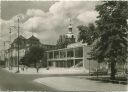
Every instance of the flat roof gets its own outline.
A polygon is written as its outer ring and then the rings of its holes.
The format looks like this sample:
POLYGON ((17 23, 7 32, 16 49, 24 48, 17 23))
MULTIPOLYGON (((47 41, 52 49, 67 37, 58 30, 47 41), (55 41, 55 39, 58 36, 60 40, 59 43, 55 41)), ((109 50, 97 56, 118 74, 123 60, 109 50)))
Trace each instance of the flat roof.
POLYGON ((78 46, 74 47, 66 48, 53 50, 45 51, 48 52, 57 51, 66 50, 70 49, 77 48, 85 46, 88 47, 92 47, 90 45, 86 45, 85 44, 78 46))

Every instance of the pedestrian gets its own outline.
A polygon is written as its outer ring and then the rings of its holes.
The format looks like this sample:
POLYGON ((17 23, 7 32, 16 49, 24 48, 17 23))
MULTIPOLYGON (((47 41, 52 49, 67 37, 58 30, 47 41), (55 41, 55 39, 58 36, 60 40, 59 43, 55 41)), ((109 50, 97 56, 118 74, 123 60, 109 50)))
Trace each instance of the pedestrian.
POLYGON ((23 72, 24 70, 24 64, 23 66, 23 72))
POLYGON ((25 66, 27 72, 28 67, 29 66, 25 66))
POLYGON ((37 68, 36 67, 37 70, 37 74, 39 70, 39 69, 38 65, 37 68))

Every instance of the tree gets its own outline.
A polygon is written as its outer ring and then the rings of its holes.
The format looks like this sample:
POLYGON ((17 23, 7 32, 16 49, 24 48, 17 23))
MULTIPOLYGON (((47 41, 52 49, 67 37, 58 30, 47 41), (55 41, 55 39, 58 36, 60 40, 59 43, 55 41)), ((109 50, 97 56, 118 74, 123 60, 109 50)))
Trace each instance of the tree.
POLYGON ((98 20, 96 21, 97 27, 100 32, 100 37, 93 49, 91 55, 91 57, 99 62, 104 62, 106 61, 110 63, 111 67, 111 79, 115 79, 116 68, 116 63, 119 62, 126 62, 127 54, 127 34, 128 28, 126 19, 127 21, 128 17, 128 2, 126 1, 104 1, 103 4, 96 6, 96 9, 99 13, 98 20))
POLYGON ((68 44, 67 40, 66 39, 65 35, 60 35, 58 40, 57 43, 57 48, 61 49, 62 48, 66 48, 68 44))
POLYGON ((0 60, 0 66, 5 67, 5 61, 4 60, 0 60))
MULTIPOLYGON (((29 50, 22 59, 22 63, 29 66, 29 65, 34 64, 34 67, 37 67, 37 64, 40 63, 40 60, 43 60, 41 59, 45 60, 44 53, 44 49, 42 47, 38 46, 33 46, 32 48, 31 46, 29 50)), ((46 61, 43 61, 43 63, 44 62, 46 61)))
POLYGON ((91 45, 94 41, 94 40, 98 38, 98 30, 97 32, 96 28, 93 23, 91 23, 87 26, 80 25, 77 27, 79 31, 78 40, 78 41, 82 41, 84 44, 85 42, 89 45, 91 45))

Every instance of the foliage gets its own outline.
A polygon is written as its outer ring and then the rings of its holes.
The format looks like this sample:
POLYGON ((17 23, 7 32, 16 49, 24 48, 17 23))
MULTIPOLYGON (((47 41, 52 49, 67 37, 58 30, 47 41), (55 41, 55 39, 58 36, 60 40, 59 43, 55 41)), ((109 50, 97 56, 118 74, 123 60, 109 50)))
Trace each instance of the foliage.
POLYGON ((79 31, 78 40, 78 41, 82 41, 84 43, 88 43, 86 44, 91 45, 94 41, 94 40, 98 38, 99 35, 97 30, 96 29, 96 28, 93 23, 91 23, 87 26, 80 25, 77 27, 79 31))
POLYGON ((5 61, 4 60, 0 60, 0 66, 5 66, 5 61))
POLYGON ((67 40, 66 39, 65 35, 60 35, 58 40, 57 43, 57 48, 61 49, 62 48, 66 48, 68 44, 67 40))
POLYGON ((47 62, 46 61, 44 55, 44 49, 41 47, 37 46, 33 46, 32 48, 31 46, 28 52, 26 52, 25 56, 21 59, 22 63, 29 66, 32 64, 34 64, 34 67, 37 67, 37 63, 40 63, 40 60, 43 60, 42 64, 43 63, 47 62))
POLYGON ((126 1, 104 1, 102 5, 100 5, 96 6, 96 10, 99 12, 98 20, 96 21, 97 27, 100 32, 100 37, 93 49, 91 55, 91 57, 99 62, 104 62, 106 61, 110 63, 111 65, 111 78, 114 79, 115 79, 115 75, 116 71, 115 67, 117 62, 126 62, 127 54, 127 36, 128 28, 127 24, 128 14, 128 2, 126 1))

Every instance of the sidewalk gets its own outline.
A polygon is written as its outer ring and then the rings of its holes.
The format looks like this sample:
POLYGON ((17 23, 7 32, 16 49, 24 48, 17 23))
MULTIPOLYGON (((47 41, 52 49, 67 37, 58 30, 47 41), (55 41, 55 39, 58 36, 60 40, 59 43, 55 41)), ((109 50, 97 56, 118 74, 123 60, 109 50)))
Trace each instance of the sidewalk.
POLYGON ((115 84, 110 83, 106 83, 95 81, 89 80, 85 78, 86 79, 81 78, 83 79, 76 77, 49 77, 45 78, 41 78, 34 80, 34 81, 45 85, 58 90, 61 91, 74 91, 72 92, 77 91, 89 91, 104 92, 110 92, 114 91, 112 92, 117 91, 115 92, 126 91, 127 89, 127 85, 115 84))
MULTIPOLYGON (((24 71, 20 69, 20 73, 18 74, 86 74, 88 73, 88 70, 86 70, 83 68, 55 68, 51 67, 51 69, 50 67, 48 71, 46 68, 40 68, 38 73, 36 72, 38 71, 34 68, 28 68, 27 70, 25 69, 24 71)), ((8 68, 4 68, 8 71, 14 73, 17 71, 17 67, 13 67, 13 68, 14 69, 10 70, 8 68)))

